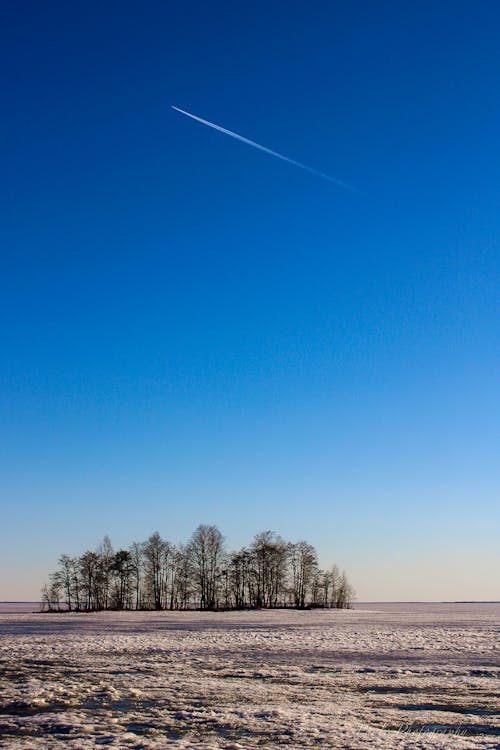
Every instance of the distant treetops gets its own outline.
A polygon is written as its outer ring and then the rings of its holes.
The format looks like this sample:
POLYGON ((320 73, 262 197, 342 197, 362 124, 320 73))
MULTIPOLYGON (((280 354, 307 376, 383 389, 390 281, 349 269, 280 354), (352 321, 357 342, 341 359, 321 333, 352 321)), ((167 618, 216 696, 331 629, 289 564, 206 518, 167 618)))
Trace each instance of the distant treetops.
POLYGON ((86 551, 79 558, 61 554, 57 570, 51 574, 42 591, 42 608, 51 611, 69 610, 82 611, 111 610, 176 610, 199 609, 206 610, 295 607, 351 608, 355 592, 344 574, 335 565, 329 570, 319 570, 316 548, 304 541, 287 542, 273 532, 264 531, 256 535, 250 545, 234 552, 226 551, 222 534, 216 526, 200 525, 186 544, 177 546, 163 539, 157 531, 144 542, 133 542, 129 548, 115 551, 107 535, 95 550, 86 551))

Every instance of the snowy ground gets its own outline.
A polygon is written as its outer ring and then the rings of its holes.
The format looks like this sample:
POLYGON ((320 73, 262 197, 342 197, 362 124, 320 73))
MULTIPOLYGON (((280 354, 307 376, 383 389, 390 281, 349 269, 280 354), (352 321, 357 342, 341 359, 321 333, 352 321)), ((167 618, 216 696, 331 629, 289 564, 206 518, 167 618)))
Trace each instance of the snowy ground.
POLYGON ((345 748, 350 750, 416 748, 500 748, 500 605, 391 605, 368 606, 351 611, 285 611, 206 614, 200 613, 0 614, 0 748, 51 748, 88 749, 97 747, 229 749, 272 748, 345 748))

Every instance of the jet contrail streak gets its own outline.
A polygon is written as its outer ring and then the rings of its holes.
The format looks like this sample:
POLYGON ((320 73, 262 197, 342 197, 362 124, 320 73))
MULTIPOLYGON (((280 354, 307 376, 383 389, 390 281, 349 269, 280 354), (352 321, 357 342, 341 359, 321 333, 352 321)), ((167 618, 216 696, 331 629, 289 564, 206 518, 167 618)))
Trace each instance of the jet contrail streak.
POLYGON ((301 163, 280 153, 270 149, 247 138, 195 115, 181 109, 173 105, 171 105, 174 110, 203 124, 264 152, 268 154, 300 168, 310 173, 325 179, 351 191, 360 192, 359 190, 340 180, 301 163))

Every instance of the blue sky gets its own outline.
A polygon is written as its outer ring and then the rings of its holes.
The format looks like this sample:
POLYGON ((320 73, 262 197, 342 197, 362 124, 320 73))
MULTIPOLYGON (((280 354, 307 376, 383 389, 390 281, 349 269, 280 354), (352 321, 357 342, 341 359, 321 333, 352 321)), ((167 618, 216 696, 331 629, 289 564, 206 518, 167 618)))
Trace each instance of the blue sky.
POLYGON ((171 541, 184 541, 200 522, 218 523, 231 548, 244 544, 258 531, 269 527, 292 539, 305 538, 317 546, 324 566, 336 562, 347 569, 361 599, 499 599, 499 273, 500 8, 497 3, 215 3, 88 3, 12 4, 2 10, 2 142, 0 308, 1 315, 0 470, 2 521, 0 599, 33 599, 62 551, 77 555, 109 533, 116 546, 144 539, 156 528, 171 541), (186 118, 170 107, 174 104, 359 188, 360 194, 347 191, 186 118))

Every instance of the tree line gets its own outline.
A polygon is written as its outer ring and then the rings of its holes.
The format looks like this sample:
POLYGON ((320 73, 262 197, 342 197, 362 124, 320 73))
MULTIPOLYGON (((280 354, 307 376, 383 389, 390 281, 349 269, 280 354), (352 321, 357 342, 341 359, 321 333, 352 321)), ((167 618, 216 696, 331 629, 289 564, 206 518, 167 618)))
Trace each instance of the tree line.
POLYGON ((177 610, 198 609, 205 610, 294 607, 350 608, 354 599, 354 591, 345 574, 335 564, 328 570, 320 570, 316 549, 306 541, 288 542, 272 531, 259 532, 249 546, 232 552, 226 550, 221 532, 214 525, 199 525, 186 544, 174 545, 155 532, 143 543, 134 542, 128 549, 115 550, 107 535, 95 550, 88 550, 78 557, 61 554, 57 567, 42 590, 42 608, 51 611, 67 610, 82 611, 121 610, 177 610))

